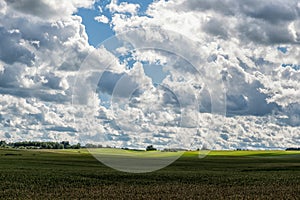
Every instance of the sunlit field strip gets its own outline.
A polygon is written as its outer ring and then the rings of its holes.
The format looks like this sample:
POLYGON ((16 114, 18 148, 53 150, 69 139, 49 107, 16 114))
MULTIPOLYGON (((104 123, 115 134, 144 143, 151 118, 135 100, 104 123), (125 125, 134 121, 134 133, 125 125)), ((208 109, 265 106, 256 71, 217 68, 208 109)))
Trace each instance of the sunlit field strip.
POLYGON ((177 156, 183 154, 183 156, 195 156, 204 154, 208 156, 257 156, 261 157, 276 156, 289 156, 291 155, 300 156, 300 151, 296 151, 274 150, 247 150, 243 151, 229 150, 215 150, 207 151, 209 150, 203 151, 188 151, 182 152, 184 151, 173 152, 151 151, 142 151, 126 150, 114 148, 100 148, 88 149, 82 148, 84 149, 74 149, 52 150, 27 150, 32 151, 51 152, 55 153, 78 154, 100 154, 105 155, 126 156, 130 156, 153 157, 158 157, 177 156))

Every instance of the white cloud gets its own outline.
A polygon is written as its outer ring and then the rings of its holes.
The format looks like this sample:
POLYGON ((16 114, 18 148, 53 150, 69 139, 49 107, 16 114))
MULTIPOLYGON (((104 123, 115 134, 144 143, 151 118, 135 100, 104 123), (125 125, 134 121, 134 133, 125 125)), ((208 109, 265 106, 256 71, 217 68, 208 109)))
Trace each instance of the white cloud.
POLYGON ((4 0, 7 4, 8 8, 12 9, 20 13, 27 15, 29 15, 40 18, 43 20, 55 20, 63 18, 67 18, 71 15, 76 12, 78 8, 91 8, 95 1, 93 0, 71 0, 67 1, 53 0, 41 0, 37 1, 33 0, 4 0))
POLYGON ((100 15, 102 16, 96 16, 94 19, 98 22, 106 24, 109 23, 109 19, 104 15, 100 15))
MULTIPOLYGON (((145 16, 138 16, 139 5, 122 2, 112 1, 107 7, 112 13, 111 24, 119 39, 127 43, 120 45, 116 52, 103 46, 96 50, 88 44, 88 37, 82 24, 81 17, 73 15, 79 7, 89 8, 94 1, 33 1, 29 0, 15 1, 7 0, 0 3, 0 39, 4 45, 0 46, 0 91, 1 95, 0 110, 0 129, 4 131, 0 137, 11 140, 67 139, 72 141, 93 142, 121 146, 143 147, 151 143, 158 146, 170 145, 196 148, 204 144, 214 148, 230 148, 247 147, 252 148, 283 147, 297 145, 299 132, 300 92, 298 85, 300 78, 299 70, 281 66, 285 64, 293 66, 299 65, 299 16, 298 1, 282 2, 278 0, 266 1, 207 1, 201 0, 155 1, 149 7, 145 16), (156 86, 144 71, 143 64, 161 65, 166 75, 160 86, 156 86), (110 95, 114 108, 106 107, 98 95, 110 95), (227 117, 222 115, 225 98, 224 93, 226 84, 227 117), (287 52, 283 53, 276 48, 280 46, 287 47, 287 52), (75 106, 71 106, 71 97, 72 91, 75 99, 75 106), (78 85, 73 92, 74 82, 78 85)), ((108 17, 102 15, 95 18, 98 22, 109 23, 108 17)))
MULTIPOLYGON (((265 1, 246 2, 232 1, 190 1, 180 0, 176 1, 157 1, 151 4, 147 11, 148 16, 130 16, 116 13, 112 18, 113 29, 118 33, 134 29, 134 33, 122 39, 129 40, 136 48, 147 47, 168 48, 168 40, 162 36, 165 30, 183 35, 193 42, 174 40, 174 45, 172 50, 190 61, 203 76, 201 80, 205 83, 202 87, 209 87, 209 91, 212 95, 220 89, 217 79, 225 79, 227 86, 227 113, 235 118, 225 118, 227 122, 233 127, 242 122, 249 126, 233 144, 245 146, 284 146, 285 143, 267 141, 270 137, 269 133, 277 132, 280 137, 298 133, 297 129, 293 128, 298 122, 298 111, 292 112, 284 108, 299 104, 299 89, 296 83, 300 81, 298 71, 289 67, 283 68, 281 64, 288 64, 299 65, 298 33, 299 29, 295 25, 299 19, 299 11, 296 7, 299 1, 291 1, 285 4, 276 0, 271 2, 265 1), (282 53, 276 48, 280 45, 284 45, 288 48, 288 53, 282 53), (272 116, 276 121, 274 126, 268 126, 268 116, 272 116), (149 39, 146 35, 147 31, 140 31, 149 27, 156 27, 149 32, 149 39), (282 120, 281 116, 286 114, 289 120, 282 120), (156 40, 160 44, 152 44, 156 40), (257 140, 251 139, 246 142, 252 136, 257 140), (287 127, 282 126, 283 122, 287 127)), ((179 73, 182 69, 183 82, 191 78, 185 68, 186 64, 173 62, 174 57, 169 55, 165 63, 172 67, 170 71, 174 77, 181 78, 179 73)), ((142 60, 149 59, 150 63, 161 59, 158 53, 150 55, 138 51, 133 55, 142 60)), ((182 82, 178 87, 178 92, 187 91, 182 82)), ((210 99, 200 99, 207 106, 211 106, 210 99)), ((236 135, 238 130, 230 127, 229 131, 236 135)), ((221 142, 221 146, 226 146, 226 142, 221 142)), ((215 98, 209 95, 204 98, 215 98)), ((218 135, 215 140, 219 142, 218 135)))
POLYGON ((74 71, 79 69, 80 65, 83 60, 93 49, 88 43, 88 38, 85 32, 85 28, 81 23, 81 17, 71 15, 76 11, 78 7, 90 7, 94 1, 70 1, 66 2, 42 1, 30 1, 9 1, 1 2, 0 25, 0 33, 2 41, 0 48, 1 71, 0 75, 1 111, 1 131, 3 139, 18 140, 57 140, 65 138, 72 140, 76 139, 72 121, 74 118, 74 111, 70 112, 71 96, 71 90, 70 86, 73 82, 76 74, 74 71), (54 111, 49 111, 51 107, 54 111))
POLYGON ((119 5, 117 0, 112 0, 111 3, 106 6, 110 11, 110 12, 115 13, 115 12, 120 13, 128 13, 132 15, 133 15, 137 14, 138 10, 140 7, 140 5, 138 4, 134 4, 125 2, 121 2, 119 5))

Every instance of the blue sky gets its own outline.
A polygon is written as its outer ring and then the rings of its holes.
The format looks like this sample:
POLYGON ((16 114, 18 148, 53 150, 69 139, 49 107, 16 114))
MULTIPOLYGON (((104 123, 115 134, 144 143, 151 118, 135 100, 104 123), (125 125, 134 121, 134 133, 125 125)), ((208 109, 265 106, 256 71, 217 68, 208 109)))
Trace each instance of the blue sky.
MULTIPOLYGON (((114 36, 114 32, 109 24, 100 23, 93 19, 95 18, 95 17, 100 15, 104 15, 110 19, 111 19, 112 16, 110 12, 106 7, 110 2, 110 0, 102 0, 97 2, 93 5, 94 9, 79 8, 77 13, 76 14, 82 17, 82 21, 86 28, 86 31, 89 37, 89 43, 95 47, 99 45, 102 42, 110 37, 114 36), (99 8, 99 6, 101 8, 101 12, 99 8)), ((139 10, 138 15, 145 15, 145 13, 148 7, 153 1, 154 0, 142 0, 144 1, 136 0, 130 0, 126 1, 120 0, 119 3, 124 2, 132 3, 141 5, 139 10)))

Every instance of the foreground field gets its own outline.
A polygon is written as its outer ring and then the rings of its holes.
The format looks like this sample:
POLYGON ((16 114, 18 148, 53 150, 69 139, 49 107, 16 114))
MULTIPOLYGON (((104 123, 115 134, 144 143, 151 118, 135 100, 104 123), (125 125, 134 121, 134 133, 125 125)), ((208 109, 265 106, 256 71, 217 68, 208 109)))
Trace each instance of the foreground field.
MULTIPOLYGON (((0 150, 0 199, 7 199, 297 199, 300 195, 300 152, 272 151, 212 151, 204 158, 200 160, 197 152, 187 152, 175 162, 167 167, 155 172, 136 174, 121 172, 108 168, 95 159, 87 150, 82 149, 78 150, 45 150, 41 151, 33 150, 0 150)), ((140 155, 144 152, 132 152, 140 155)))

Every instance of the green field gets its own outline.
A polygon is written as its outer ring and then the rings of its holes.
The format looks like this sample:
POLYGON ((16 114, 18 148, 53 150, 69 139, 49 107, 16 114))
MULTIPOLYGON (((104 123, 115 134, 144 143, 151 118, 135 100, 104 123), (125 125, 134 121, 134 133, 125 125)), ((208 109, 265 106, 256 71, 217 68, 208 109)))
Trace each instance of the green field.
MULTIPOLYGON (((72 150, 28 150, 0 149, 0 199, 7 199, 296 199, 300 197, 300 152, 286 151, 212 151, 204 159, 199 159, 198 152, 187 152, 175 162, 163 169, 153 172, 136 174, 117 171, 107 167, 99 162, 86 149, 72 150)), ((158 152, 135 152, 129 151, 126 153, 144 157, 156 157, 158 152)), ((122 153, 117 150, 105 149, 107 155, 112 154, 116 155, 122 153)))

